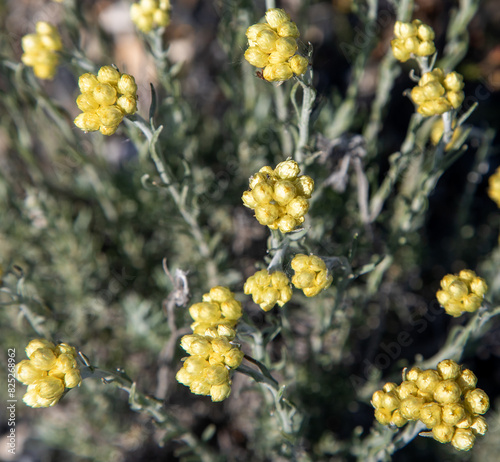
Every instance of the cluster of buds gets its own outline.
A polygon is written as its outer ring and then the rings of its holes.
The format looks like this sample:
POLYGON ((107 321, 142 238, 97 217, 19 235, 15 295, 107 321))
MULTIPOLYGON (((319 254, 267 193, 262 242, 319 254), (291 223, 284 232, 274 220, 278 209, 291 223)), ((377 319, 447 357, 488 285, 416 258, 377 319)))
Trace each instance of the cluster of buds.
POLYGON ((303 75, 307 69, 308 60, 302 56, 296 54, 298 47, 296 39, 300 36, 296 23, 290 21, 290 17, 283 9, 273 8, 266 12, 266 22, 254 24, 247 29, 246 34, 249 46, 244 55, 246 60, 252 65, 259 68, 263 68, 263 78, 268 81, 282 81, 290 79, 294 75, 303 75))
POLYGON ((56 28, 52 25, 46 22, 41 21, 36 23, 36 33, 25 35, 22 39, 22 47, 24 52, 21 59, 24 64, 33 68, 35 76, 41 79, 52 79, 56 72, 59 61, 58 51, 62 49, 62 44, 60 36, 56 28))
POLYGON ((441 290, 437 291, 436 296, 438 301, 444 308, 446 313, 454 317, 458 317, 464 312, 475 312, 481 305, 485 294, 488 288, 485 280, 477 276, 475 272, 471 270, 462 270, 458 275, 448 274, 441 281, 441 290))
POLYGON ((192 305, 189 309, 189 313, 195 322, 191 326, 193 334, 184 336, 181 340, 181 346, 190 356, 185 359, 182 368, 178 371, 176 378, 178 382, 189 387, 192 393, 202 395, 210 395, 213 401, 221 401, 227 398, 231 391, 231 381, 229 375, 229 371, 239 366, 244 356, 238 344, 233 343, 235 336, 234 326, 242 314, 241 303, 234 299, 234 295, 227 287, 217 286, 211 289, 209 293, 203 295, 203 302, 192 305))
POLYGON ((122 74, 115 68, 111 66, 104 66, 99 69, 97 76, 91 73, 85 73, 79 77, 79 86, 81 93, 76 100, 78 107, 82 112, 75 118, 74 122, 77 127, 86 132, 99 130, 104 135, 111 135, 115 133, 124 116, 134 114, 137 109, 137 87, 134 77, 127 74, 122 74))
POLYGON ((419 81, 418 86, 414 87, 411 92, 412 99, 417 106, 417 111, 424 116, 440 115, 453 109, 457 109, 462 103, 464 98, 463 85, 463 77, 455 71, 445 75, 441 68, 437 68, 432 71, 423 74, 419 81))
POLYGON ((254 210, 256 219, 260 224, 265 225, 272 229, 278 229, 284 234, 292 231, 304 222, 304 217, 309 208, 309 199, 314 189, 314 181, 308 175, 299 175, 300 169, 296 161, 290 160, 279 163, 274 170, 269 166, 262 167, 249 181, 250 191, 244 191, 242 198, 244 205, 254 210))
POLYGON ((500 208, 500 166, 495 172, 494 174, 489 177, 488 184, 489 182, 488 193, 489 197, 496 203, 499 208, 500 208))
POLYGON ((170 0, 140 0, 140 1, 131 5, 130 10, 130 15, 133 22, 139 30, 145 33, 149 33, 151 30, 167 26, 170 21, 169 11, 171 6, 170 4, 170 0))
POLYGON ((246 295, 252 295, 253 301, 261 307, 265 311, 269 311, 277 304, 281 307, 291 299, 292 293, 289 279, 284 272, 276 271, 271 274, 265 269, 255 273, 254 275, 249 277, 245 283, 243 288, 246 295))
POLYGON ((197 334, 185 335, 181 340, 181 346, 190 356, 185 359, 182 367, 176 375, 177 382, 189 387, 192 393, 202 395, 210 395, 213 402, 222 401, 230 395, 231 389, 230 370, 236 368, 240 365, 244 355, 239 346, 233 343, 235 331, 226 325, 217 325, 206 330, 204 335, 197 334))
POLYGON ((320 292, 330 286, 333 280, 333 276, 328 274, 328 271, 325 262, 320 257, 313 255, 308 256, 303 254, 298 254, 291 260, 291 266, 295 273, 292 278, 292 282, 295 287, 302 290, 307 297, 311 297, 315 296, 320 292))
POLYGON ((194 304, 189 308, 189 313, 194 321, 191 325, 192 333, 204 335, 207 329, 221 325, 230 327, 234 327, 239 319, 242 315, 242 310, 241 303, 234 298, 234 295, 227 287, 217 286, 211 289, 209 293, 203 295, 202 302, 194 304))
POLYGON ((487 423, 482 416, 489 408, 489 399, 487 395, 482 389, 476 388, 477 378, 471 370, 464 369, 453 360, 449 359, 439 362, 436 370, 432 369, 425 370, 415 367, 409 371, 403 370, 403 381, 399 386, 395 383, 386 383, 382 390, 377 391, 373 394, 371 403, 375 409, 375 417, 382 425, 394 425, 400 428, 409 421, 420 420, 432 433, 422 433, 422 436, 431 436, 436 440, 442 443, 451 443, 456 449, 467 451, 473 447, 476 437, 484 435, 488 429, 487 423))
POLYGON ((29 406, 34 408, 54 406, 64 394, 65 390, 79 386, 82 380, 76 360, 76 349, 64 343, 56 345, 44 339, 34 339, 26 346, 26 354, 30 360, 23 360, 16 365, 16 377, 19 381, 28 386, 27 391, 22 400, 29 406))
POLYGON ((405 62, 413 57, 424 57, 432 55, 436 50, 434 43, 435 34, 432 28, 418 20, 411 21, 411 23, 396 21, 394 28, 394 34, 396 38, 391 41, 392 50, 395 58, 401 62, 405 62))

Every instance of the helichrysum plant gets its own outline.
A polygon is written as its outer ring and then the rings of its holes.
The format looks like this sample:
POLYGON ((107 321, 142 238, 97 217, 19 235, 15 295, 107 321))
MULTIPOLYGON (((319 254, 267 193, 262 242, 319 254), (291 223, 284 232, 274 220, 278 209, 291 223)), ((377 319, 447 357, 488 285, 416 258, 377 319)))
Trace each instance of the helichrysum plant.
POLYGON ((244 294, 252 296, 253 301, 261 307, 265 311, 269 311, 277 304, 281 307, 291 299, 292 294, 292 290, 290 286, 290 281, 286 274, 280 271, 276 271, 270 274, 266 269, 257 272, 246 280, 244 287, 244 294))
POLYGON ((34 75, 41 79, 52 79, 55 75, 59 61, 58 51, 62 50, 62 43, 59 33, 55 27, 47 22, 41 21, 36 23, 36 33, 25 35, 22 39, 22 47, 24 52, 21 59, 24 64, 33 68, 34 75))
POLYGON ((333 280, 333 276, 329 273, 324 260, 317 256, 311 255, 298 254, 291 260, 291 266, 295 273, 292 278, 292 282, 295 287, 302 290, 307 297, 313 297, 317 295, 323 290, 327 289, 331 284, 333 280))
POLYGON ((419 81, 417 86, 412 89, 411 94, 412 99, 417 106, 417 111, 424 116, 440 115, 453 109, 459 108, 463 101, 464 97, 463 86, 463 77, 455 71, 445 75, 441 68, 437 68, 432 71, 423 74, 419 81))
POLYGON ((396 59, 404 63, 412 57, 426 57, 434 54, 436 50, 434 43, 435 34, 432 28, 419 20, 415 20, 411 22, 406 22, 396 21, 394 28, 394 33, 395 37, 391 42, 392 50, 396 59))
POLYGON ((488 182, 488 195, 497 205, 500 209, 500 168, 497 168, 494 174, 489 177, 488 182))
POLYGON ((399 385, 391 382, 384 385, 383 389, 375 392, 372 397, 372 404, 375 409, 375 417, 381 424, 402 427, 409 421, 419 420, 432 432, 421 434, 425 436, 431 436, 436 440, 442 443, 451 443, 453 447, 459 450, 468 451, 473 447, 476 437, 484 435, 488 429, 487 423, 482 416, 489 408, 489 397, 482 389, 476 388, 477 378, 471 370, 465 369, 449 358, 440 362, 435 369, 420 370, 417 366, 408 371, 403 370, 403 382, 399 385))
POLYGON ((26 346, 26 354, 29 360, 23 360, 16 365, 16 376, 19 381, 28 386, 27 392, 22 399, 29 406, 36 408, 54 406, 60 399, 66 390, 79 386, 82 380, 76 358, 76 352, 75 348, 64 343, 56 345, 44 339, 34 339, 26 346))
POLYGON ((243 354, 238 344, 233 342, 235 335, 234 326, 242 315, 241 303, 235 300, 233 293, 226 287, 217 286, 212 288, 209 293, 203 295, 203 302, 192 305, 189 309, 189 313, 195 322, 191 326, 194 334, 186 335, 181 339, 181 346, 190 356, 184 360, 183 366, 176 375, 178 382, 188 386, 191 392, 195 394, 211 396, 212 401, 221 401, 227 398, 231 391, 231 383, 229 371, 239 366, 243 358, 243 354))
POLYGON ((130 15, 132 20, 138 29, 144 33, 148 33, 155 29, 167 26, 170 21, 170 10, 171 6, 169 0, 140 0, 140 1, 132 4, 130 8, 130 15))
POLYGON ((103 66, 99 70, 97 75, 86 73, 80 76, 78 84, 81 92, 76 101, 79 109, 83 112, 75 118, 74 122, 77 127, 86 132, 99 131, 104 135, 111 135, 115 133, 124 116, 134 114, 137 109, 137 87, 134 77, 127 74, 122 74, 115 68, 111 66, 103 66))
POLYGON ((488 289, 485 280, 477 276, 475 272, 471 270, 462 270, 458 275, 448 274, 441 281, 441 289, 436 294, 438 301, 444 308, 446 313, 454 317, 458 317, 465 312, 476 312, 482 304, 484 296, 488 289))
POLYGON ((314 181, 308 175, 300 175, 300 169, 298 163, 292 160, 288 160, 278 164, 274 170, 269 165, 262 168, 249 179, 250 190, 243 193, 242 199, 245 206, 254 210, 257 221, 261 224, 267 226, 271 229, 278 229, 283 233, 291 232, 304 222, 306 214, 309 208, 309 200, 314 189, 314 181))
POLYGON ((285 81, 296 75, 303 75, 307 69, 308 59, 296 53, 298 49, 297 40, 300 34, 295 23, 290 21, 290 17, 283 9, 275 8, 267 11, 265 17, 267 22, 254 24, 248 28, 246 34, 249 46, 245 53, 245 58, 251 65, 263 69, 263 78, 268 81, 285 81))

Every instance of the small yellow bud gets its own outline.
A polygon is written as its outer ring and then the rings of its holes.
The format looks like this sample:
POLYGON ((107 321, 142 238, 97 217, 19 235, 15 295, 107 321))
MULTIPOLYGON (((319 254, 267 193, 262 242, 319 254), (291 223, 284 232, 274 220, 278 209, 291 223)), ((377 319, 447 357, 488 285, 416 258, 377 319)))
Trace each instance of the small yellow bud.
POLYGON ((256 47, 249 47, 245 52, 244 56, 247 61, 253 66, 260 68, 264 68, 269 62, 269 54, 262 51, 259 47, 255 46, 256 47))
POLYGON ((441 423, 441 406, 436 403, 426 403, 421 407, 420 411, 419 420, 428 428, 432 428, 441 423))
POLYGON ((134 114, 137 110, 137 101, 134 97, 130 96, 120 96, 117 100, 116 102, 116 106, 124 113, 129 115, 134 114))
POLYGON ((221 303, 220 308, 221 306, 221 311, 224 317, 229 320, 238 320, 242 316, 242 312, 241 303, 233 299, 221 303))
POLYGON ((292 181, 296 179, 300 172, 300 168, 297 162, 293 160, 286 160, 286 161, 279 163, 274 170, 274 173, 277 178, 284 180, 288 180, 292 181))
POLYGON ((430 41, 426 41, 419 43, 419 44, 415 52, 416 55, 422 57, 429 56, 435 53, 436 49, 434 43, 430 41))
POLYGON ((229 383, 225 383, 218 385, 214 385, 210 387, 210 391, 209 393, 213 402, 218 402, 222 401, 228 397, 230 396, 231 390, 229 383))
POLYGON ((290 37, 280 37, 276 40, 275 47, 275 51, 286 57, 285 59, 287 59, 292 56, 293 56, 296 51, 298 47, 297 43, 295 39, 290 37))
POLYGON ((270 225, 276 221, 279 217, 279 210, 278 206, 271 204, 267 204, 262 206, 257 206, 255 209, 255 216, 258 222, 263 225, 270 225))
POLYGON ((95 113, 84 112, 75 117, 74 123, 77 127, 86 132, 99 130, 100 125, 100 121, 98 117, 95 113))
POLYGON ((414 382, 408 381, 403 381, 399 387, 397 388, 397 392, 400 399, 404 399, 409 397, 412 396, 416 396, 418 392, 418 388, 414 382))
POLYGON ((92 92, 94 90, 95 86, 99 84, 99 81, 98 81, 96 76, 90 73, 85 73, 79 77, 78 85, 81 92, 82 93, 92 92))
POLYGON ((99 105, 95 100, 92 93, 90 92, 88 93, 84 93, 79 95, 76 100, 78 108, 83 112, 92 112, 99 108, 99 105))
POLYGON ((299 31, 295 23, 291 21, 285 21, 280 24, 276 29, 277 32, 280 37, 289 37, 298 38, 300 35, 299 31))
POLYGON ((405 425, 408 421, 408 420, 403 417, 400 412, 399 409, 395 409, 397 410, 394 410, 391 416, 391 424, 398 426, 396 427, 401 427, 405 425))
POLYGON ((57 359, 54 353, 53 349, 47 348, 39 348, 31 354, 30 359, 32 366, 43 371, 48 371, 55 366, 57 359))
POLYGON ((112 66, 104 66, 99 69, 97 76, 97 80, 103 84, 108 84, 114 86, 116 86, 120 77, 120 72, 112 66))
POLYGON ((115 106, 101 106, 96 112, 96 114, 99 118, 101 126, 112 126, 116 127, 122 121, 123 117, 123 112, 115 106))
POLYGON ((190 390, 193 394, 204 395, 209 395, 210 393, 211 386, 206 379, 195 379, 191 382, 190 386, 190 390))
POLYGON ((289 63, 290 67, 292 71, 295 75, 301 75, 305 73, 309 64, 308 60, 306 58, 299 55, 295 55, 290 58, 289 63))
POLYGON ((488 287, 484 279, 483 279, 479 277, 474 277, 470 283, 470 287, 472 292, 478 296, 483 297, 487 291, 488 287))
POLYGON ((23 360, 16 365, 16 377, 22 384, 28 385, 41 378, 47 376, 47 372, 42 370, 35 367, 30 360, 23 360))
POLYGON ((461 429, 456 429, 453 437, 451 443, 454 448, 458 450, 469 451, 473 446, 475 442, 475 437, 473 433, 470 429, 461 429))
POLYGON ((267 23, 274 29, 278 28, 281 24, 285 22, 290 21, 290 16, 282 9, 277 8, 273 8, 267 10, 265 15, 267 23))
POLYGON ((435 33, 431 27, 425 24, 420 24, 417 29, 417 35, 419 39, 425 42, 426 41, 433 41, 435 37, 435 33))
POLYGON ((437 364, 437 370, 438 372, 444 380, 454 380, 460 375, 461 371, 461 367, 454 360, 450 359, 446 359, 437 364))
POLYGON ((476 387, 477 383, 477 378, 474 373, 470 370, 468 369, 464 369, 456 380, 457 383, 460 387, 462 391, 463 392, 474 389, 476 387))
POLYGON ((80 371, 77 369, 73 369, 65 373, 64 378, 64 384, 66 388, 72 388, 76 387, 80 385, 82 380, 81 377, 80 371))
POLYGON ((116 103, 117 93, 114 87, 108 84, 100 84, 100 83, 95 86, 93 90, 92 95, 94 99, 99 105, 103 105, 108 106, 116 103))
POLYGON ((424 371, 419 374, 417 379, 416 384, 420 391, 424 393, 433 393, 436 387, 441 380, 441 378, 435 370, 429 369, 424 371))
POLYGON ((25 396, 29 394, 29 403, 24 400, 30 407, 47 407, 55 405, 63 395, 65 387, 63 381, 55 377, 48 376, 37 380, 28 386, 27 393, 25 396))
POLYGON ((454 426, 465 418, 466 412, 464 408, 461 404, 456 403, 447 404, 443 405, 442 410, 442 418, 443 422, 449 425, 454 426))
POLYGON ((287 204, 286 209, 286 213, 291 216, 295 218, 302 217, 308 212, 309 208, 309 203, 307 199, 303 197, 299 196, 293 199, 287 204))
POLYGON ((263 76, 265 80, 270 82, 277 81, 284 81, 289 79, 293 77, 293 73, 289 64, 287 63, 278 63, 276 64, 270 64, 264 68, 263 76))
POLYGON ((466 392, 464 399, 466 407, 474 414, 484 414, 489 408, 490 404, 488 395, 481 389, 476 388, 466 392))
POLYGON ((271 28, 268 24, 264 23, 259 23, 251 26, 247 29, 246 34, 248 40, 251 47, 255 47, 257 44, 257 37, 259 33, 265 30, 271 30, 271 28))
POLYGON ((224 362, 228 367, 233 368, 237 368, 241 363, 243 359, 244 355, 244 354, 239 348, 235 347, 232 347, 228 352, 224 354, 224 362))
POLYGON ((375 410, 375 417, 377 421, 383 425, 388 425, 391 423, 392 415, 391 411, 388 410, 383 408, 379 408, 375 410))
POLYGON ((382 407, 383 400, 385 395, 385 392, 382 390, 377 390, 377 391, 373 393, 371 401, 371 403, 374 408, 378 408, 382 407))
POLYGON ((409 397, 401 401, 399 409, 402 416, 408 420, 418 420, 420 415, 420 411, 425 401, 421 398, 409 397))
POLYGON ((433 396, 435 400, 439 403, 446 404, 456 403, 460 400, 461 394, 461 390, 458 384, 453 380, 445 380, 438 383, 434 389, 433 396))
POLYGON ((137 85, 133 76, 126 74, 122 74, 117 84, 117 88, 119 93, 123 95, 127 95, 136 96, 137 89, 137 85))
POLYGON ((448 74, 447 74, 445 78, 444 79, 444 87, 445 87, 447 91, 458 92, 462 90, 464 86, 463 81, 463 76, 459 74, 456 72, 452 72, 448 74))
POLYGON ((221 365, 210 365, 205 369, 204 374, 205 380, 211 385, 219 385, 225 382, 228 382, 229 378, 228 370, 225 366, 221 365))
POLYGON ((258 48, 265 53, 271 53, 275 50, 276 42, 279 37, 273 30, 269 29, 265 29, 260 32, 257 35, 256 43, 258 48))
POLYGON ((273 188, 269 183, 265 182, 261 182, 256 185, 252 191, 252 195, 255 201, 259 204, 266 204, 270 203, 273 198, 273 192, 274 194, 273 188))
POLYGON ((441 443, 449 443, 452 439, 455 432, 454 427, 445 423, 441 423, 432 428, 432 433, 435 440, 441 443))
POLYGON ((475 416, 472 421, 470 428, 476 436, 477 435, 483 436, 488 430, 488 426, 486 420, 481 416, 475 416))
POLYGON ((417 28, 414 24, 402 22, 397 20, 394 26, 394 35, 398 38, 405 38, 409 37, 414 36, 417 34, 417 28))
POLYGON ((32 357, 31 356, 36 350, 46 348, 54 351, 55 349, 55 345, 51 342, 47 340, 43 339, 35 339, 31 341, 30 341, 26 347, 25 349, 26 355, 30 358, 32 357))
POLYGON ((216 323, 221 317, 220 307, 215 303, 204 302, 200 302, 192 305, 189 309, 189 312, 194 321, 212 323, 216 323))
POLYGON ((457 109, 462 103, 464 99, 464 93, 462 92, 453 92, 449 91, 451 92, 447 92, 446 97, 450 105, 455 109, 457 109))

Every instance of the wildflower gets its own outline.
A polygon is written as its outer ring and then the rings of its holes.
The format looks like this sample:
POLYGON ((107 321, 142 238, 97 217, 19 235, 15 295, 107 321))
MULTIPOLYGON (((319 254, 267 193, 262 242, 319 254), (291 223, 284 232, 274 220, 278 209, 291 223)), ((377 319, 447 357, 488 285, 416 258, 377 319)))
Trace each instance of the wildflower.
POLYGON ((375 409, 375 419, 384 425, 394 425, 400 427, 404 425, 409 421, 419 420, 432 432, 428 435, 442 443, 451 443, 454 449, 468 451, 473 447, 476 437, 484 435, 488 429, 487 423, 482 416, 489 408, 489 398, 484 391, 476 387, 477 380, 471 370, 463 368, 450 358, 438 363, 436 370, 432 369, 424 370, 414 367, 409 371, 403 370, 403 381, 399 386, 393 383, 387 383, 384 387, 373 394, 371 403, 375 409))
POLYGON ((58 51, 62 49, 62 45, 60 36, 56 28, 52 25, 43 21, 38 21, 35 28, 36 33, 25 35, 22 39, 22 47, 24 52, 21 59, 24 64, 33 68, 35 76, 41 79, 46 79, 51 80, 55 75, 59 61, 58 51))
POLYGON ((245 59, 252 65, 259 68, 263 68, 263 78, 268 81, 282 81, 290 79, 295 75, 302 75, 307 71, 308 59, 295 53, 298 49, 297 40, 300 34, 294 22, 290 21, 290 16, 282 9, 274 8, 266 11, 266 22, 254 24, 248 28, 246 34, 249 46, 245 53, 245 59))
POLYGON ((22 400, 29 406, 36 408, 53 406, 59 401, 66 390, 80 385, 81 381, 80 371, 76 359, 76 349, 64 343, 56 345, 44 339, 34 339, 26 346, 26 353, 29 359, 23 360, 16 365, 16 379, 28 386, 27 391, 22 400))
POLYGON ((300 169, 297 162, 290 160, 279 163, 273 171, 269 166, 262 167, 259 172, 252 176, 249 181, 250 190, 243 193, 242 199, 245 206, 254 210, 256 219, 261 224, 273 229, 278 229, 285 234, 292 231, 305 221, 304 217, 309 208, 309 199, 314 189, 314 182, 309 176, 299 175, 300 169))
POLYGON ((474 271, 470 270, 463 270, 457 275, 447 274, 441 281, 441 289, 436 294, 437 299, 449 315, 456 317, 460 316, 464 312, 474 312, 480 307, 485 294, 488 288, 485 281, 476 275, 474 271))
POLYGON ((302 290, 307 297, 311 297, 315 296, 320 292, 330 286, 333 280, 332 276, 328 274, 325 262, 319 257, 313 255, 309 256, 302 254, 297 254, 292 260, 291 265, 295 272, 294 276, 292 278, 292 282, 295 287, 302 290))
POLYGON ((415 20, 410 23, 396 21, 394 28, 394 32, 395 38, 391 41, 391 45, 395 58, 401 62, 405 62, 412 57, 423 57, 431 55, 436 51, 435 46, 433 41, 435 36, 433 29, 419 20, 415 20))
POLYGON ((247 295, 251 294, 254 302, 260 306, 265 311, 269 311, 277 304, 281 307, 291 299, 292 291, 288 277, 282 272, 276 271, 270 275, 267 270, 262 270, 257 272, 252 276, 248 278, 244 285, 244 293, 247 295))
MULTIPOLYGON (((192 393, 211 396, 212 401, 221 401, 228 397, 231 391, 231 383, 229 372, 240 365, 244 355, 239 345, 233 342, 235 335, 234 331, 227 323, 208 326, 203 333, 196 333, 185 335, 181 340, 181 346, 190 356, 184 360, 183 366, 176 375, 177 381, 189 387, 192 393)), ((216 303, 224 303, 229 300, 227 292, 221 287, 215 287, 212 294, 207 294, 216 303)), ((197 324, 197 331, 201 332, 201 325, 197 324)))
POLYGON ((130 15, 132 20, 138 29, 144 33, 149 33, 151 30, 167 26, 170 21, 170 0, 140 0, 140 1, 131 5, 130 10, 130 15))
POLYGON ((500 166, 495 172, 494 174, 490 176, 488 182, 489 186, 488 189, 488 194, 489 196, 497 205, 500 209, 500 166))
POLYGON ((115 68, 111 66, 103 66, 99 70, 97 75, 87 73, 80 76, 79 81, 79 86, 81 93, 77 98, 77 105, 82 112, 73 120, 76 126, 86 132, 99 130, 103 135, 110 135, 115 133, 124 116, 134 114, 137 109, 137 87, 134 77, 127 74, 122 74, 115 68))
POLYGON ((417 105, 417 111, 424 116, 440 115, 453 109, 457 109, 461 104, 464 98, 463 87, 463 77, 454 71, 445 76, 441 68, 437 68, 432 71, 423 74, 419 81, 418 86, 414 87, 411 92, 412 99, 417 105))

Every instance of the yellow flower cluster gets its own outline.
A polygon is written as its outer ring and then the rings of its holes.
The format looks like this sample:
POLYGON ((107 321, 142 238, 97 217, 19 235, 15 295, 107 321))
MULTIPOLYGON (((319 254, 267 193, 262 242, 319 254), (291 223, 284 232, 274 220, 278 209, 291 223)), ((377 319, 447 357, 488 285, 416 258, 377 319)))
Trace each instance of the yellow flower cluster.
POLYGON ((266 12, 266 22, 254 24, 247 29, 246 34, 249 46, 244 55, 246 60, 252 65, 259 68, 263 68, 263 78, 268 81, 282 81, 290 79, 294 75, 303 75, 307 69, 308 59, 294 53, 298 50, 297 39, 300 35, 296 24, 290 20, 290 16, 283 9, 273 8, 266 12))
POLYGON ((169 11, 171 6, 169 0, 140 0, 140 1, 131 5, 130 12, 131 19, 139 30, 145 33, 149 33, 151 30, 167 26, 170 21, 169 11))
POLYGON ((229 375, 229 371, 239 366, 244 355, 237 344, 232 343, 235 337, 234 326, 242 314, 241 303, 234 299, 234 295, 227 287, 217 286, 211 289, 209 293, 203 295, 203 302, 192 305, 189 309, 190 314, 195 322, 191 326, 193 334, 184 336, 181 340, 181 346, 190 356, 184 360, 183 367, 178 371, 176 378, 178 382, 189 387, 192 393, 211 396, 212 401, 221 401, 228 397, 231 391, 231 381, 229 375))
POLYGON ((52 25, 46 22, 41 21, 36 24, 36 33, 25 35, 22 39, 22 47, 24 52, 21 59, 24 64, 33 68, 35 76, 41 79, 52 79, 55 75, 59 61, 58 51, 62 49, 62 44, 60 36, 56 28, 52 25))
POLYGON ((54 406, 63 395, 66 388, 73 388, 81 384, 81 375, 76 360, 76 349, 64 343, 56 345, 44 339, 34 339, 26 346, 26 354, 30 360, 23 360, 16 365, 16 378, 28 387, 23 399, 26 404, 34 408, 54 406))
POLYGON ((489 182, 488 193, 489 197, 496 203, 499 208, 500 208, 500 166, 495 172, 494 174, 489 177, 488 184, 489 182))
POLYGON ((292 260, 291 265, 295 272, 294 276, 292 278, 292 282, 295 287, 303 290, 304 294, 308 297, 316 296, 319 292, 329 287, 333 280, 332 275, 328 275, 328 271, 325 263, 320 257, 313 255, 308 256, 303 254, 297 254, 292 260))
POLYGON ((211 289, 209 293, 203 295, 202 302, 194 304, 189 308, 189 313, 194 321, 191 325, 192 333, 204 335, 207 329, 221 325, 229 327, 233 327, 242 315, 241 303, 234 299, 234 295, 227 287, 217 286, 211 289))
POLYGON ((393 53, 396 59, 404 63, 413 56, 425 57, 431 55, 436 51, 435 46, 433 41, 435 36, 433 29, 419 20, 415 20, 411 22, 396 21, 394 28, 394 34, 396 38, 391 41, 393 53))
POLYGON ((463 368, 452 359, 442 360, 435 369, 422 370, 416 366, 407 372, 403 370, 403 381, 399 386, 395 383, 386 383, 382 390, 377 391, 373 394, 371 403, 375 409, 375 417, 382 425, 393 425, 400 427, 411 421, 420 420, 427 428, 432 430, 432 435, 434 439, 442 443, 451 443, 456 449, 467 451, 473 447, 477 435, 485 435, 488 429, 487 423, 482 416, 489 408, 489 399, 487 395, 482 389, 476 388, 477 378, 471 370, 463 368))
POLYGON ((277 304, 281 307, 291 299, 292 295, 289 279, 284 272, 276 271, 270 274, 265 269, 255 273, 254 275, 249 277, 245 283, 243 288, 246 295, 252 295, 253 301, 261 307, 265 311, 269 311, 277 304))
POLYGON ((260 224, 265 225, 272 229, 278 229, 283 233, 289 233, 304 222, 304 216, 309 208, 309 199, 314 189, 314 181, 308 175, 299 175, 300 169, 296 161, 290 160, 279 163, 274 170, 269 166, 262 167, 249 181, 250 191, 244 191, 242 198, 244 205, 254 210, 256 219, 260 224))
POLYGON ((78 107, 82 112, 75 118, 74 122, 77 127, 86 132, 99 130, 104 135, 111 135, 115 133, 124 116, 134 114, 137 109, 137 87, 134 77, 127 74, 122 74, 115 68, 111 66, 104 66, 99 69, 97 76, 91 73, 85 73, 79 77, 79 86, 81 93, 76 100, 78 107))
POLYGON ((449 315, 456 317, 460 316, 464 312, 474 312, 481 306, 484 296, 488 288, 485 280, 477 276, 475 272, 471 270, 462 270, 458 275, 448 274, 440 282, 442 290, 437 291, 436 295, 437 299, 449 315))
POLYGON ((432 71, 423 74, 419 81, 418 86, 414 87, 411 92, 411 96, 413 100, 418 106, 417 111, 424 116, 428 116, 439 115, 451 110, 460 107, 464 98, 463 85, 463 77, 455 71, 445 75, 441 68, 437 68, 432 71))
POLYGON ((202 395, 210 395, 213 402, 221 401, 227 398, 231 391, 231 381, 229 375, 230 370, 236 368, 240 365, 244 355, 238 345, 231 343, 235 336, 234 330, 226 325, 220 325, 206 330, 205 335, 193 334, 184 336, 181 340, 181 346, 190 356, 184 360, 183 367, 178 371, 176 378, 178 382, 189 387, 192 393, 202 395))

